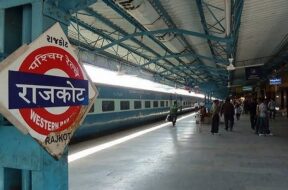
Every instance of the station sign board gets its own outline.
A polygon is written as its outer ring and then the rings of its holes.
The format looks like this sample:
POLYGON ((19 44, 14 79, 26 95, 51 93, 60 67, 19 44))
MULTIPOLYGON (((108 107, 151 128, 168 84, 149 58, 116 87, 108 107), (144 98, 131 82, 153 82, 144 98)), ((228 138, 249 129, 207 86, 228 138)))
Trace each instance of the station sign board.
POLYGON ((258 66, 259 67, 249 67, 245 68, 246 81, 247 80, 257 80, 261 79, 262 75, 262 68, 258 66))
POLYGON ((59 23, 58 22, 30 44, 22 46, 2 62, 0 66, 0 77, 1 81, 0 86, 1 91, 0 96, 0 113, 21 131, 26 134, 29 134, 47 150, 50 154, 56 158, 61 157, 65 148, 68 144, 75 131, 84 119, 91 106, 92 106, 98 93, 94 85, 89 78, 75 54, 75 49, 71 46, 59 23))
POLYGON ((269 84, 272 85, 278 85, 282 84, 282 82, 281 78, 273 78, 269 79, 269 84))

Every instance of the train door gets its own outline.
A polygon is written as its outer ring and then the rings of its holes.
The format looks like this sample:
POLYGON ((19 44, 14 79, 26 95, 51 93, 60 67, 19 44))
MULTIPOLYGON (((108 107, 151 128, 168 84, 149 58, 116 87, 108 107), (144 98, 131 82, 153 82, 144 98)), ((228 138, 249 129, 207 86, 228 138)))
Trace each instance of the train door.
POLYGON ((180 113, 182 113, 183 105, 183 99, 180 95, 179 102, 179 109, 180 113))
POLYGON ((170 95, 169 103, 169 107, 171 107, 173 104, 173 97, 174 96, 170 95))

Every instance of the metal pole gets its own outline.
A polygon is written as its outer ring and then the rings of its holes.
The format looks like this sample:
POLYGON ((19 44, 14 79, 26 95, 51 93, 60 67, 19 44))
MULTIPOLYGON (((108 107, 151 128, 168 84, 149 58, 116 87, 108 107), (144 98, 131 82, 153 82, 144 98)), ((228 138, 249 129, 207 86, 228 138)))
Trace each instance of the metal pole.
POLYGON ((225 14, 226 30, 226 36, 228 37, 230 35, 231 23, 231 0, 224 0, 225 6, 225 14))

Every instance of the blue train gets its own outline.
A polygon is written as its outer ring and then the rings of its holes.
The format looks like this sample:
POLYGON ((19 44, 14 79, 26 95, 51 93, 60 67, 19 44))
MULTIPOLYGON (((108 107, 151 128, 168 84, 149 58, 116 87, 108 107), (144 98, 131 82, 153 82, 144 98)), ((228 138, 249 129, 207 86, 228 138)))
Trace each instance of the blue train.
POLYGON ((145 90, 123 87, 101 84, 96 84, 99 94, 95 102, 83 123, 76 132, 73 138, 75 140, 80 139, 94 135, 101 134, 108 131, 123 129, 146 122, 166 117, 173 102, 176 101, 180 108, 180 114, 197 109, 197 103, 203 101, 203 99, 198 97, 186 96, 175 94, 145 90))

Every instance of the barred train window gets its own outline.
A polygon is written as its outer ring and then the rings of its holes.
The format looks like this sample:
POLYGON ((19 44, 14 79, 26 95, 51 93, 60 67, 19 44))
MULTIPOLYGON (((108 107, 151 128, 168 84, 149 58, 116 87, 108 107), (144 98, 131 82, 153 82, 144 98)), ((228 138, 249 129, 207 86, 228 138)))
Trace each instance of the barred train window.
POLYGON ((153 101, 153 107, 158 107, 158 101, 153 101))
POLYGON ((160 107, 164 107, 164 101, 160 101, 160 107))
POLYGON ((115 105, 114 101, 102 101, 102 110, 103 112, 110 111, 114 111, 115 107, 115 105))
POLYGON ((151 102, 149 101, 145 101, 145 108, 150 108, 151 106, 151 102))
POLYGON ((129 110, 130 108, 130 102, 128 101, 120 101, 120 110, 129 110))
POLYGON ((134 101, 134 109, 141 109, 142 108, 141 101, 134 101))

